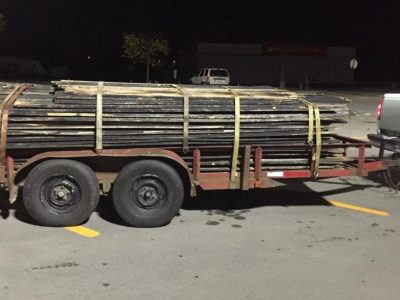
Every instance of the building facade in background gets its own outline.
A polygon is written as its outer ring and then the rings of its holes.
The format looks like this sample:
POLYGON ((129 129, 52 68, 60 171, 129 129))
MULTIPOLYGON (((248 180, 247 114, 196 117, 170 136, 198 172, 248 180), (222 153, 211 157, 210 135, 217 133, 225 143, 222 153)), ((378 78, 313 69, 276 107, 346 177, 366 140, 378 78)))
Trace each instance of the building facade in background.
POLYGON ((0 57, 0 78, 22 78, 36 76, 45 76, 46 72, 41 62, 37 60, 31 58, 23 57, 0 57))
POLYGON ((185 83, 199 69, 203 67, 217 67, 229 69, 232 84, 262 84, 279 85, 282 80, 288 85, 299 85, 311 82, 318 84, 329 84, 333 85, 350 84, 354 82, 354 72, 349 65, 351 59, 356 57, 356 47, 332 47, 316 44, 266 43, 260 44, 238 44, 216 43, 198 43, 194 51, 180 51, 178 60, 180 80, 185 83))

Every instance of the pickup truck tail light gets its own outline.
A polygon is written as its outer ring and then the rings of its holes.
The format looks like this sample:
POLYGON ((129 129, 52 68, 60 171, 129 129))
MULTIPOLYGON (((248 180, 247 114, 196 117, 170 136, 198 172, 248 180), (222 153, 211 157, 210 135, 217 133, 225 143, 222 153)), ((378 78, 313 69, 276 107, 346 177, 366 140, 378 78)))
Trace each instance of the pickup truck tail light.
POLYGON ((379 100, 378 106, 376 112, 377 120, 380 120, 381 118, 382 109, 383 105, 384 99, 382 96, 379 100))

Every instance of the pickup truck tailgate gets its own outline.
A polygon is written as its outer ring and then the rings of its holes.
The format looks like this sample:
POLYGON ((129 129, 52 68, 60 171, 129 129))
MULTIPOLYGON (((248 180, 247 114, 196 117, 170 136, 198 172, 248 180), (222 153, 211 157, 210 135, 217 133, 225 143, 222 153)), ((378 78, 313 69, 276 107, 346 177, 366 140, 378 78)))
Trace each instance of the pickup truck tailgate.
POLYGON ((378 121, 378 127, 381 134, 387 135, 400 136, 400 94, 385 94, 380 118, 378 121))

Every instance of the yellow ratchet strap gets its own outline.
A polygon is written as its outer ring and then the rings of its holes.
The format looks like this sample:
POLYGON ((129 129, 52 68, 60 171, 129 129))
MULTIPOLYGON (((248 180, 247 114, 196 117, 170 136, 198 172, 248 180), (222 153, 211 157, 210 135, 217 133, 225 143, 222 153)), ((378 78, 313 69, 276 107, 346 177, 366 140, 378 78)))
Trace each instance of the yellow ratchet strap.
POLYGON ((234 96, 235 114, 235 119, 234 140, 234 145, 233 150, 231 167, 230 182, 230 188, 236 188, 237 168, 238 158, 240 142, 240 119, 241 115, 240 108, 240 98, 239 93, 235 91, 228 88, 225 88, 234 96))
POLYGON ((1 102, 0 107, 0 123, 3 113, 3 108, 5 105, 9 100, 23 85, 24 84, 18 84, 20 85, 16 85, 12 91, 7 95, 5 99, 1 102))
MULTIPOLYGON (((26 84, 18 84, 14 88, 6 97, 0 104, 0 123, 1 127, 0 134, 0 167, 2 170, 0 173, 0 183, 4 183, 6 179, 5 175, 7 167, 6 166, 6 157, 7 149, 6 151, 7 142, 7 138, 8 116, 8 112, 4 115, 5 111, 9 111, 12 107, 13 103, 17 100, 17 97, 30 85, 26 84)), ((9 183, 10 193, 12 188, 11 182, 12 178, 8 178, 9 183)))
POLYGON ((318 106, 302 98, 298 98, 298 100, 308 107, 309 123, 308 142, 310 145, 314 145, 314 121, 315 123, 315 133, 316 139, 315 143, 316 147, 316 150, 312 158, 314 162, 314 168, 312 176, 316 178, 318 175, 322 145, 321 127, 320 112, 318 106))
POLYGON ((174 87, 182 94, 184 102, 183 103, 183 152, 185 153, 189 151, 189 96, 185 89, 178 85, 171 85, 174 87))
POLYGON ((318 173, 319 169, 321 152, 322 148, 322 140, 321 129, 320 112, 318 107, 316 105, 314 109, 316 123, 315 121, 316 127, 316 143, 315 162, 314 173, 313 175, 315 178, 318 177, 318 173))
POLYGON ((103 90, 104 82, 100 81, 101 82, 98 82, 97 92, 96 113, 96 151, 104 149, 103 148, 103 90))

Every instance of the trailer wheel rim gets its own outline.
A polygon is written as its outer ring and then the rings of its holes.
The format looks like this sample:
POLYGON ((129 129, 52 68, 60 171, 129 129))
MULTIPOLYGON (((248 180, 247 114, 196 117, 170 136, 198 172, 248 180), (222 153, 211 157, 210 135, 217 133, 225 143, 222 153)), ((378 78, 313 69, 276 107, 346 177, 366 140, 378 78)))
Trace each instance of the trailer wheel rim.
POLYGON ((54 175, 46 180, 41 187, 40 192, 40 199, 43 205, 48 209, 54 213, 59 214, 63 214, 68 213, 74 210, 78 205, 81 201, 81 191, 78 183, 74 177, 67 175, 54 175))
POLYGON ((155 208, 160 207, 166 202, 167 196, 167 189, 164 182, 158 176, 150 175, 142 176, 133 183, 131 191, 131 196, 136 205, 144 209, 150 210, 155 208))

